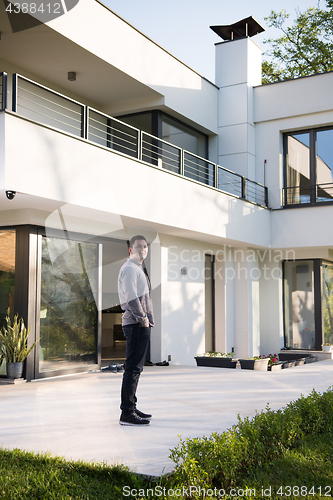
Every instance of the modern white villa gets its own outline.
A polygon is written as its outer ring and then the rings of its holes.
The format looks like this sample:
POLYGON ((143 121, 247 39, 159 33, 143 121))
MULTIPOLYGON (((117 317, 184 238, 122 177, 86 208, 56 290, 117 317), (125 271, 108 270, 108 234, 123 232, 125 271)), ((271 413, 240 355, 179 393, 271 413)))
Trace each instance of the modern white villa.
MULTIPOLYGON (((262 29, 251 17, 230 27, 216 26, 216 82, 209 82, 96 0, 81 0, 63 16, 40 23, 35 12, 6 13, 8 2, 0 3, 0 319, 2 325, 8 306, 31 326, 30 344, 40 337, 40 342, 26 361, 24 376, 27 380, 99 369, 103 359, 118 359, 122 347, 120 327, 122 313, 118 303, 117 278, 119 269, 128 256, 127 241, 135 234, 145 234, 150 245, 146 266, 151 279, 156 325, 152 331, 150 362, 169 360, 171 364, 195 365, 195 355, 211 350, 234 353, 240 358, 286 350, 321 351, 323 342, 333 343, 333 147, 333 72, 267 85, 261 85, 261 49, 257 46, 255 34, 262 29)), ((5 376, 6 368, 3 362, 0 375, 5 376)))

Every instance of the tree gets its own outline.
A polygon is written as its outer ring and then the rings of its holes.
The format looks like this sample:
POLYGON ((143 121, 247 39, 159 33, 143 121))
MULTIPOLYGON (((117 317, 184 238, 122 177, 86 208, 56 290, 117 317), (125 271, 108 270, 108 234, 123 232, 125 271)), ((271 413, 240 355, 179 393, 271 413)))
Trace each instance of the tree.
POLYGON ((305 12, 297 11, 297 17, 291 26, 284 26, 289 16, 283 9, 280 13, 273 11, 265 19, 270 27, 279 28, 282 32, 282 36, 275 39, 270 38, 264 41, 272 46, 264 55, 270 56, 271 60, 264 60, 262 66, 262 83, 269 83, 326 72, 333 70, 333 0, 326 0, 326 10, 315 7, 308 8, 305 12))

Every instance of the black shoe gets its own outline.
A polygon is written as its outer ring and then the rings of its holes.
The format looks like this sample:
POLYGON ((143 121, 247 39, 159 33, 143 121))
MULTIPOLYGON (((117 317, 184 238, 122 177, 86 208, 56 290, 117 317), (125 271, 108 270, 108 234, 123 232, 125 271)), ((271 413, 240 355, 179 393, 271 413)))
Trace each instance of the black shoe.
POLYGON ((137 416, 143 419, 151 419, 152 417, 152 415, 150 414, 146 414, 137 409, 135 409, 134 412, 137 416))
POLYGON ((130 413, 132 414, 124 415, 122 414, 120 418, 119 424, 121 425, 134 426, 136 425, 141 426, 145 426, 150 424, 150 420, 141 418, 134 413, 130 413))

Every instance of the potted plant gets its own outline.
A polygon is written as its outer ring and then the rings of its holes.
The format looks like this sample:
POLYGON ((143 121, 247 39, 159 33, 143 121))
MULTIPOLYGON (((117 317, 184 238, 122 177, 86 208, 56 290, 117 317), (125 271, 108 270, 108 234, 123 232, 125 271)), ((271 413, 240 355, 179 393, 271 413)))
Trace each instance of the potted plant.
POLYGON ((332 347, 330 343, 324 343, 323 345, 322 343, 322 348, 323 352, 330 352, 332 351, 332 347))
POLYGON ((210 351, 195 357, 197 365, 198 366, 229 368, 236 368, 237 358, 233 357, 236 355, 232 352, 228 353, 223 353, 214 351, 210 351))
POLYGON ((268 356, 269 360, 268 365, 268 370, 270 371, 274 371, 281 370, 284 366, 284 362, 279 360, 279 356, 276 354, 269 354, 268 356))
POLYGON ((7 311, 6 321, 7 325, 3 327, 0 333, 0 366, 4 360, 6 361, 7 377, 13 379, 19 378, 22 376, 23 366, 23 362, 35 346, 39 339, 29 348, 27 346, 27 339, 31 329, 31 326, 27 331, 23 319, 18 319, 18 315, 16 314, 12 323, 9 315, 10 311, 7 311))
POLYGON ((258 356, 255 356, 251 358, 244 359, 240 359, 240 364, 242 369, 254 370, 263 371, 267 371, 270 358, 262 355, 258 356))

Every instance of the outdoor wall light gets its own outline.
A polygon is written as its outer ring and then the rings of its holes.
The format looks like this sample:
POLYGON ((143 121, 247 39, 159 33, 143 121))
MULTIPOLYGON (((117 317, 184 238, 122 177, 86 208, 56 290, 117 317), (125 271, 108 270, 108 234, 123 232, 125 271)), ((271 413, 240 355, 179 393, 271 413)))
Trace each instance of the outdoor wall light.
POLYGON ((68 72, 68 80, 71 81, 76 81, 76 72, 68 72))
POLYGON ((186 276, 187 274, 187 267, 182 267, 181 270, 181 274, 182 276, 186 276))

